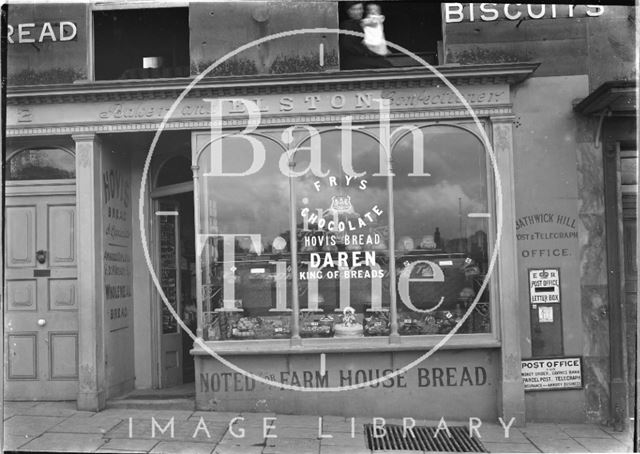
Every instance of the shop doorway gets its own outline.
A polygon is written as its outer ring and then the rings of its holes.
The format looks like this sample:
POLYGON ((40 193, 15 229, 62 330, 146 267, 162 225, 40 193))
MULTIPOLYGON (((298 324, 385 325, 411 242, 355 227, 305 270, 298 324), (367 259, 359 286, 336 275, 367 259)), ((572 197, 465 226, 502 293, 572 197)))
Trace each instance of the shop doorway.
MULTIPOLYGON (((196 313, 195 254, 193 187, 191 177, 190 163, 187 158, 181 156, 170 159, 165 163, 158 176, 156 189, 152 192, 153 204, 153 220, 155 227, 155 236, 156 268, 161 287, 170 305, 192 332, 196 331, 196 313), (188 176, 188 181, 183 180, 188 176)), ((194 382, 195 376, 194 361, 190 351, 194 343, 189 336, 181 327, 158 293, 155 293, 158 332, 157 336, 158 354, 158 382, 160 388, 168 388, 194 382)))

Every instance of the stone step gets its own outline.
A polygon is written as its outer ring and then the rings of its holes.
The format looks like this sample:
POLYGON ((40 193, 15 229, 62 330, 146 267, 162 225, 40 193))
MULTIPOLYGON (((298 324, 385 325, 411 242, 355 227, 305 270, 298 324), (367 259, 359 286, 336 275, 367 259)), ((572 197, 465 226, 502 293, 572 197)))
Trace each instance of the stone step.
POLYGON ((158 410, 195 410, 195 400, 192 398, 170 398, 164 399, 150 398, 126 398, 124 399, 118 399, 108 400, 106 404, 106 408, 127 409, 158 410))

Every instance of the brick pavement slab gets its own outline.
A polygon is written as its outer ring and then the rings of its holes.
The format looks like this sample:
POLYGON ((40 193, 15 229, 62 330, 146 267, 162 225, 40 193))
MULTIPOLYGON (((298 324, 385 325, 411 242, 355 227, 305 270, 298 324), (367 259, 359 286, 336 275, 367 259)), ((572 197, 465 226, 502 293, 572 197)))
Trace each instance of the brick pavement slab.
POLYGON ((86 452, 92 452, 96 450, 106 442, 101 435, 87 434, 45 433, 21 447, 22 450, 41 452, 73 452, 77 453, 86 452))
POLYGON ((173 417, 176 420, 187 420, 192 416, 194 412, 190 410, 161 410, 139 409, 129 409, 109 408, 100 412, 100 415, 105 416, 116 416, 125 419, 131 417, 135 418, 151 420, 151 416, 157 419, 169 419, 173 417))
POLYGON ((135 439, 112 439, 107 441, 98 451, 107 452, 141 452, 146 453, 152 449, 160 441, 151 439, 135 439))
POLYGON ((38 436, 61 422, 66 418, 62 417, 41 416, 15 416, 4 422, 4 432, 9 435, 23 435, 38 436))
POLYGON ((227 427, 222 425, 206 425, 206 430, 202 427, 198 428, 198 420, 173 420, 173 438, 171 432, 170 419, 157 418, 154 429, 154 422, 150 419, 141 419, 123 420, 113 428, 107 432, 105 436, 109 438, 136 438, 140 439, 175 440, 202 442, 218 442, 227 431, 227 427))
MULTIPOLYGON (((321 444, 320 454, 370 454, 373 452, 370 450, 365 448, 361 448, 350 446, 322 446, 321 444)), ((413 451, 414 454, 418 453, 415 451, 413 451)), ((376 450, 376 454, 379 452, 376 450)))
POLYGON ((316 439, 318 436, 318 427, 280 427, 276 426, 274 430, 269 430, 269 435, 277 435, 278 439, 316 439))
POLYGON ((298 443, 296 444, 291 444, 277 445, 272 447, 268 446, 263 449, 263 454, 319 454, 320 450, 320 446, 319 443, 298 443))
POLYGON ((317 428, 319 419, 319 416, 277 415, 274 424, 281 426, 288 427, 313 427, 317 428))
POLYGON ((567 439, 571 438, 570 435, 565 432, 558 426, 554 424, 529 424, 525 427, 519 428, 520 431, 529 439, 533 438, 552 439, 567 439))
POLYGON ((573 438, 579 437, 582 438, 604 438, 606 439, 611 438, 611 435, 598 426, 593 424, 559 424, 559 427, 573 438))
POLYGON ((221 446, 219 445, 213 450, 213 454, 262 454, 264 447, 260 446, 237 446, 225 445, 221 446))
MULTIPOLYGON (((351 421, 343 421, 341 422, 329 422, 323 423, 323 433, 352 433, 352 426, 351 421)), ((357 424, 357 422, 354 426, 356 433, 365 431, 362 424, 357 424)))
POLYGON ((619 441, 612 437, 608 439, 600 438, 583 438, 577 437, 573 439, 590 452, 603 452, 601 453, 610 452, 632 452, 632 444, 626 444, 619 441))
POLYGON ((610 434, 617 440, 621 442, 626 445, 633 445, 633 435, 632 433, 627 431, 628 432, 614 432, 610 434))
POLYGON ((533 445, 529 443, 513 443, 489 442, 485 443, 483 442, 484 447, 491 453, 531 453, 542 452, 533 445))
POLYGON ((332 438, 324 438, 320 441, 323 446, 339 446, 364 447, 366 446, 366 442, 363 435, 356 434, 356 436, 352 438, 351 436, 344 436, 347 434, 339 434, 341 435, 336 435, 332 438))
POLYGON ((214 444, 209 443, 187 442, 165 441, 161 441, 149 452, 155 454, 210 454, 214 448, 214 444))
POLYGON ((21 415, 42 416, 72 416, 78 412, 76 401, 62 401, 60 402, 38 402, 33 406, 21 412, 21 415))
MULTIPOLYGON (((495 425, 483 424, 478 430, 480 437, 480 441, 484 442, 515 443, 528 443, 528 440, 525 436, 518 428, 510 427, 508 434, 508 438, 505 437, 505 429, 499 425, 495 425)), ((472 436, 476 437, 476 432, 474 431, 472 436)))
POLYGON ((531 440, 536 447, 543 452, 563 453, 572 452, 584 452, 586 448, 576 441, 570 438, 565 439, 537 438, 531 440))
POLYGON ((91 433, 102 434, 109 431, 119 424, 122 420, 118 417, 79 417, 75 415, 66 419, 57 425, 48 430, 48 432, 82 433, 91 433))
POLYGON ((265 440, 261 432, 260 433, 252 432, 246 432, 244 437, 237 437, 233 436, 230 432, 226 432, 220 442, 232 445, 258 445, 256 444, 264 445, 265 440))
POLYGON ((24 411, 36 405, 36 402, 9 401, 4 402, 3 411, 3 419, 5 420, 13 416, 23 414, 24 411))
POLYGON ((13 450, 17 449, 30 441, 35 438, 27 435, 9 435, 5 434, 2 446, 4 450, 13 450))

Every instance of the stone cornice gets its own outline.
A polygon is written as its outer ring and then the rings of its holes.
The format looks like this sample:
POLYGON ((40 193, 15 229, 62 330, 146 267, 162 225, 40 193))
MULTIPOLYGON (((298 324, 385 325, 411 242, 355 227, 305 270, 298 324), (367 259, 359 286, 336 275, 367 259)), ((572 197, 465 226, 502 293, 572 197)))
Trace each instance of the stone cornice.
MULTIPOLYGON (((134 122, 111 121, 107 122, 66 125, 43 125, 6 128, 6 137, 40 136, 53 135, 82 135, 99 133, 138 132, 144 131, 155 132, 159 129, 161 122, 149 120, 134 122)), ((338 124, 343 115, 350 115, 355 123, 379 122, 379 113, 374 112, 316 113, 309 113, 265 115, 261 120, 262 125, 268 127, 288 126, 299 123, 330 124, 338 124)), ((471 117, 466 109, 461 107, 455 108, 437 108, 417 110, 396 110, 389 115, 391 121, 413 122, 470 119, 471 117)), ((204 119, 176 119, 168 122, 165 126, 165 130, 209 130, 211 121, 204 119)), ((512 106, 508 104, 474 107, 473 111, 478 117, 491 118, 512 118, 512 106)), ((240 128, 246 126, 246 118, 231 118, 222 122, 222 128, 240 128)))
MULTIPOLYGON (((443 84, 439 77, 424 68, 417 67, 374 70, 338 71, 333 72, 272 75, 219 77, 202 79, 191 92, 194 97, 247 96, 280 93, 306 93, 348 90, 365 90, 395 88, 439 86, 443 84)), ((75 103, 161 99, 176 99, 193 78, 92 82, 80 82, 72 84, 38 86, 8 87, 6 100, 8 105, 75 103)), ((436 69, 455 85, 504 84, 516 84, 530 76, 540 64, 535 63, 514 63, 459 66, 441 66, 436 69)))

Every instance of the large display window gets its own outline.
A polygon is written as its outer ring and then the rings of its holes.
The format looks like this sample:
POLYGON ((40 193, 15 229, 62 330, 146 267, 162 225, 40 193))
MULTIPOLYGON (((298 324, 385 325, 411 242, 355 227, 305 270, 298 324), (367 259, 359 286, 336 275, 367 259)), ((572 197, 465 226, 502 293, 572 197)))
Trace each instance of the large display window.
POLYGON ((486 276, 493 239, 493 209, 489 160, 481 141, 470 126, 443 124, 396 125, 390 141, 391 159, 385 148, 385 133, 376 125, 360 126, 349 131, 336 127, 313 128, 300 126, 282 130, 265 130, 246 137, 228 135, 212 144, 203 139, 195 152, 197 227, 200 273, 200 332, 207 341, 303 338, 349 338, 446 335, 456 325, 476 298, 479 302, 456 334, 492 333, 491 283, 478 295, 486 276))

